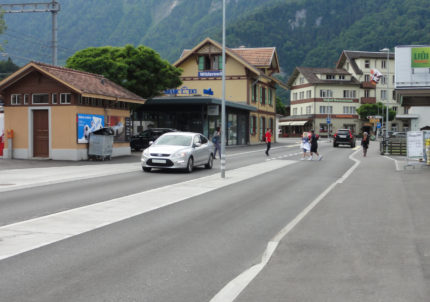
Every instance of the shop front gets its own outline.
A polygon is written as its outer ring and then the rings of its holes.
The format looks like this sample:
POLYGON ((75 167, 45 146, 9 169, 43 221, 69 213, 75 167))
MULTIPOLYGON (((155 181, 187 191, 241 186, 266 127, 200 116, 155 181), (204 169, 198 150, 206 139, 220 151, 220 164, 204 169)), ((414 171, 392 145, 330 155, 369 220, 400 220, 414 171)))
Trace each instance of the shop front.
MULTIPOLYGON (((195 96, 197 97, 158 97, 147 100, 145 104, 141 106, 134 116, 134 120, 139 119, 145 123, 148 127, 165 128, 173 128, 182 131, 196 132, 201 133, 210 138, 217 127, 221 127, 221 107, 222 101, 217 98, 195 96)), ((227 145, 243 145, 249 143, 249 120, 250 112, 258 111, 255 107, 248 105, 235 102, 225 101, 226 111, 226 140, 227 145)))

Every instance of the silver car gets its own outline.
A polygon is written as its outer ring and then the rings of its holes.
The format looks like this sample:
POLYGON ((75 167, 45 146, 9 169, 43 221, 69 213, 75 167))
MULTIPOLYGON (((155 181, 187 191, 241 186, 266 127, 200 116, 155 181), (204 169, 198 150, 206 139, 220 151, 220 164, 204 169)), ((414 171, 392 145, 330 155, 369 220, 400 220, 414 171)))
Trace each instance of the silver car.
POLYGON ((142 152, 141 159, 141 163, 143 171, 150 172, 152 168, 169 169, 183 169, 188 172, 192 172, 195 166, 204 165, 206 169, 211 169, 213 165, 213 161, 214 145, 203 135, 198 133, 184 132, 169 132, 161 136, 146 149, 142 152))

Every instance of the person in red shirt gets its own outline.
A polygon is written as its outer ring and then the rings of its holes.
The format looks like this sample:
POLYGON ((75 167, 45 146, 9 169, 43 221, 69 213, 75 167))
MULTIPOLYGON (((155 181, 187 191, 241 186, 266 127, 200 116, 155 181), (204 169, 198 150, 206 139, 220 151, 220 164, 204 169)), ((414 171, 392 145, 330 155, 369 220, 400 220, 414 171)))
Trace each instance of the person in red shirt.
POLYGON ((272 129, 268 128, 265 134, 265 141, 267 145, 267 148, 265 154, 266 152, 266 156, 269 156, 269 152, 271 145, 271 139, 272 135, 271 130, 272 129))

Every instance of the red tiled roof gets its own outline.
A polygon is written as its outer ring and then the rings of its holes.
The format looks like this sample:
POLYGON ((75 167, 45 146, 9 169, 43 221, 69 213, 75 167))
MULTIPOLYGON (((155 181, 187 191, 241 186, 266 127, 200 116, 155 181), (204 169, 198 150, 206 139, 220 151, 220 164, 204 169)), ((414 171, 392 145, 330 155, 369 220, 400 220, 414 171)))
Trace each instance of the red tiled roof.
POLYGON ((91 94, 127 100, 145 101, 144 99, 123 87, 107 79, 100 75, 90 73, 52 65, 36 62, 31 62, 55 78, 60 80, 84 94, 91 94))

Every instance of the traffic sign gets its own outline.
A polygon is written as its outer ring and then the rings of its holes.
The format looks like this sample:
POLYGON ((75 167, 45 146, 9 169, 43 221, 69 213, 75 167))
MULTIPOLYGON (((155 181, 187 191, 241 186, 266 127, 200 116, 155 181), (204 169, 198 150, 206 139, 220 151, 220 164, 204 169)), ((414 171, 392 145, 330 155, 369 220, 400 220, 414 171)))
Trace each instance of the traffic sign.
POLYGON ((379 121, 377 124, 377 128, 380 129, 381 127, 381 123, 379 121))
POLYGON ((331 122, 331 120, 328 116, 327 118, 327 124, 330 124, 331 122))

